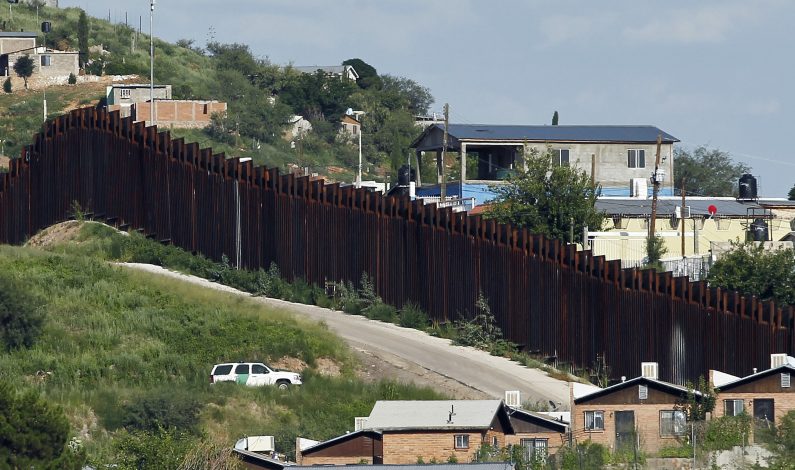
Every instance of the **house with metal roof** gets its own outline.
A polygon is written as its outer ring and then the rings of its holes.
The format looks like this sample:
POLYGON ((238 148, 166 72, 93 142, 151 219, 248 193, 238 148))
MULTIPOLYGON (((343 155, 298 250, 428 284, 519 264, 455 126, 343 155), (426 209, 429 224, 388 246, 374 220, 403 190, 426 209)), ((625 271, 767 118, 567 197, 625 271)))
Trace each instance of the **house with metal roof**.
MULTIPOLYGON (((680 140, 654 126, 538 126, 449 124, 446 152, 454 153, 461 179, 447 194, 485 199, 477 194, 489 185, 507 178, 514 170, 524 168, 523 156, 551 151, 557 165, 578 166, 602 185, 604 194, 629 195, 632 181, 636 179, 648 180, 654 170, 658 136, 660 140, 661 169, 669 176, 673 173, 673 145, 680 140)), ((422 158, 434 158, 437 170, 430 181, 418 181, 419 186, 425 184, 436 185, 441 182, 441 156, 444 144, 444 124, 435 124, 426 128, 411 146, 416 152, 418 166, 422 168, 422 158)), ((661 194, 673 194, 673 184, 668 177, 664 182, 661 194)))
POLYGON ((368 418, 356 418, 358 430, 327 441, 296 449, 296 457, 300 465, 332 464, 336 465, 363 462, 391 464, 410 464, 419 461, 446 461, 471 462, 480 448, 485 444, 497 449, 512 445, 524 446, 528 453, 553 454, 566 441, 567 423, 542 415, 508 407, 500 400, 433 400, 429 401, 377 401, 368 418))
POLYGON ((665 447, 676 446, 689 430, 686 413, 682 408, 691 393, 697 402, 703 398, 702 394, 677 385, 659 380, 657 363, 643 363, 641 376, 577 397, 572 396, 571 427, 572 439, 578 443, 589 441, 606 446, 612 451, 630 451, 634 449, 654 453, 665 447))
POLYGON ((39 33, 22 31, 18 32, 12 32, 2 31, 0 35, 0 76, 9 77, 16 82, 13 86, 18 86, 22 81, 12 70, 18 59, 24 56, 28 56, 33 60, 34 70, 28 82, 31 87, 38 87, 45 78, 47 84, 66 83, 70 74, 78 75, 79 69, 78 51, 61 51, 48 48, 36 44, 39 33))

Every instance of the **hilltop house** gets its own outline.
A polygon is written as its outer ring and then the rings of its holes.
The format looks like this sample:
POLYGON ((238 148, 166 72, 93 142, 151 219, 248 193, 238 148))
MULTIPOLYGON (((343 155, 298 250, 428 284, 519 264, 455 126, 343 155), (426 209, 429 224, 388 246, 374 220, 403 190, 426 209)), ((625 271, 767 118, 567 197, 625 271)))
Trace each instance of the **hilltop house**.
MULTIPOLYGON (((506 179, 514 170, 524 168, 523 156, 535 152, 545 153, 549 147, 553 152, 558 165, 575 165, 583 170, 602 186, 604 194, 629 196, 631 181, 635 179, 647 180, 654 170, 657 137, 661 136, 661 171, 670 176, 673 171, 673 144, 679 140, 655 126, 528 126, 449 124, 447 152, 457 152, 462 182, 456 185, 448 185, 448 194, 456 194, 462 197, 477 197, 479 205, 489 198, 488 185, 506 179)), ((440 183, 440 166, 443 143, 444 124, 432 124, 410 146, 415 149, 420 168, 423 156, 430 152, 436 153, 437 178, 432 184, 440 183)), ((661 194, 673 195, 673 184, 670 177, 664 181, 661 194)))
POLYGON ((336 77, 342 79, 346 79, 354 81, 358 80, 359 76, 355 69, 350 65, 339 65, 337 66, 294 66, 292 69, 304 74, 314 74, 320 71, 330 77, 336 77))
POLYGON ((150 89, 150 84, 114 84, 106 88, 106 102, 109 109, 114 110, 120 110, 122 117, 130 116, 132 112, 132 104, 149 101, 152 93, 155 100, 170 100, 172 97, 172 85, 154 85, 153 90, 150 89))
POLYGON ((327 441, 304 446, 299 441, 296 451, 296 459, 300 465, 317 465, 321 464, 344 465, 362 462, 390 464, 407 464, 417 462, 420 457, 425 461, 446 461, 453 457, 460 462, 471 462, 482 445, 487 444, 496 448, 521 444, 530 453, 554 453, 565 441, 567 424, 545 416, 505 406, 502 400, 441 400, 437 401, 378 401, 367 418, 356 418, 358 430, 327 441))
POLYGON ((36 44, 39 33, 21 31, 23 32, 0 32, 0 76, 11 77, 17 77, 13 70, 13 66, 20 57, 27 55, 34 61, 34 70, 29 81, 30 86, 36 87, 43 80, 50 82, 66 82, 70 74, 79 75, 79 53, 75 51, 61 51, 49 49, 36 44))

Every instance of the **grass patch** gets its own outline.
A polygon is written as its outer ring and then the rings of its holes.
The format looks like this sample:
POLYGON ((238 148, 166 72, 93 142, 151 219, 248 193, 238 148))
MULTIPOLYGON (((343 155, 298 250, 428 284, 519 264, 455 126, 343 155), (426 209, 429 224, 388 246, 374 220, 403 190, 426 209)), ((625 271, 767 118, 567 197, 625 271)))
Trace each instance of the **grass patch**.
MULTIPOLYGON (((196 432, 228 445, 245 434, 275 434, 280 450, 291 452, 296 435, 322 440, 352 429, 353 417, 367 414, 376 400, 440 398, 434 391, 390 383, 364 384, 353 375, 355 364, 346 346, 323 325, 298 319, 278 309, 267 308, 253 300, 209 290, 164 277, 126 271, 93 256, 84 256, 75 246, 55 252, 44 252, 27 248, 0 247, 0 269, 9 277, 24 282, 27 294, 40 303, 44 321, 40 339, 29 348, 0 354, 0 380, 21 388, 37 388, 46 398, 64 406, 74 434, 80 434, 91 463, 103 465, 117 460, 120 447, 113 444, 117 436, 164 426, 196 427, 196 432), (304 371, 305 385, 285 392, 272 388, 246 388, 228 384, 209 385, 208 376, 212 364, 228 360, 271 361, 286 356, 300 358, 310 366, 304 371), (327 357, 342 365, 342 376, 331 378, 315 373, 313 367, 319 357, 327 357), (179 421, 187 415, 196 416, 194 421, 179 421)), ((84 237, 86 251, 105 255, 118 241, 84 237)), ((106 228, 91 227, 89 231, 102 231, 106 228)))

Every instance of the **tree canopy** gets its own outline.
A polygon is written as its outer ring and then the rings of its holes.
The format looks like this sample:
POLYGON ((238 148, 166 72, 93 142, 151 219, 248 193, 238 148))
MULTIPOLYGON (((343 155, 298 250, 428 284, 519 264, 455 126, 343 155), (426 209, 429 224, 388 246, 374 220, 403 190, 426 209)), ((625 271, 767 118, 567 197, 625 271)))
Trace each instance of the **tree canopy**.
POLYGON ((359 77, 357 81, 358 86, 364 89, 373 88, 380 88, 382 84, 381 79, 378 74, 376 69, 373 66, 358 58, 354 58, 343 61, 342 65, 350 65, 355 69, 359 77))
POLYGON ((674 158, 674 184, 677 191, 682 191, 682 180, 684 179, 684 188, 686 192, 705 196, 728 197, 737 195, 738 181, 740 176, 750 171, 750 167, 741 162, 735 163, 729 153, 716 149, 711 149, 705 146, 700 146, 689 152, 681 148, 676 148, 674 158))
POLYGON ((5 468, 77 469, 81 468, 84 459, 81 453, 72 452, 67 446, 69 435, 69 423, 61 409, 42 398, 35 391, 15 392, 8 384, 0 383, 0 467, 5 468))
POLYGON ((28 87, 28 79, 32 76, 34 69, 34 64, 33 59, 31 59, 29 55, 25 55, 18 58, 14 64, 13 68, 15 72, 18 76, 22 77, 24 81, 24 85, 27 90, 28 87))
POLYGON ((788 200, 793 201, 795 201, 795 185, 793 185, 788 194, 788 200))
POLYGON ((487 216, 504 223, 511 223, 518 227, 525 227, 534 233, 543 234, 553 238, 568 241, 572 230, 576 241, 585 227, 600 228, 605 216, 594 207, 601 188, 592 182, 589 176, 583 171, 575 167, 556 165, 550 148, 543 155, 532 151, 527 159, 527 171, 518 171, 509 179, 508 184, 492 187, 497 196, 487 212, 487 216))
POLYGON ((43 317, 37 310, 36 306, 26 292, 25 288, 18 282, 0 272, 0 348, 8 351, 32 346, 39 336, 41 332, 43 321, 43 317))
POLYGON ((708 279, 709 285, 738 291, 745 294, 758 296, 761 300, 773 300, 782 305, 795 305, 795 250, 785 249, 769 251, 760 244, 752 242, 736 243, 732 250, 718 259, 709 271, 708 279))

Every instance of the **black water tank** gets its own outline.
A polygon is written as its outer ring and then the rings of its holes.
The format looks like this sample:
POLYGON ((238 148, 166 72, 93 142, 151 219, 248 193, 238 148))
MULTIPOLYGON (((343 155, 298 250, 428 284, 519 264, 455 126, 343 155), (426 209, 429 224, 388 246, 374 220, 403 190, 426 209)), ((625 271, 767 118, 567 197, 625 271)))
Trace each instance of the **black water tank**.
POLYGON ((739 182, 739 200, 753 200, 757 199, 757 180, 753 175, 749 174, 745 174, 740 177, 739 182))
POLYGON ((750 238, 754 241, 768 241, 768 225, 766 221, 762 218, 758 218, 753 221, 750 227, 750 238))
POLYGON ((407 165, 404 165, 399 168, 398 173, 398 185, 403 186, 409 186, 410 181, 416 181, 416 173, 415 169, 411 168, 407 165))

